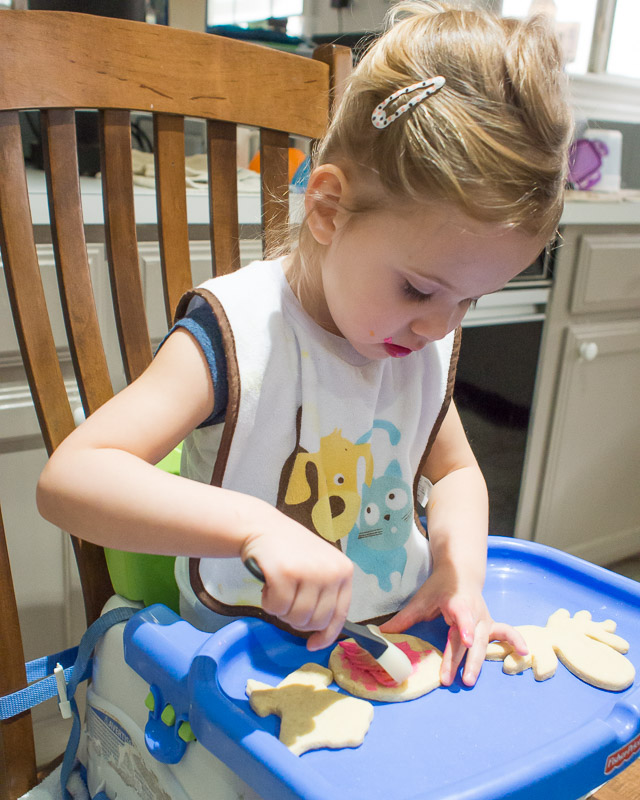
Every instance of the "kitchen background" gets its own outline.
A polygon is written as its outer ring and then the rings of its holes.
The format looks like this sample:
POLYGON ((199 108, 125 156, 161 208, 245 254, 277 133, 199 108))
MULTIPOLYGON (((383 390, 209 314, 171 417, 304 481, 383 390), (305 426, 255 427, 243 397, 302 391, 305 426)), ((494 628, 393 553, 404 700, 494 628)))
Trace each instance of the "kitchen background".
MULTIPOLYGON (((640 504, 637 487, 640 470, 640 321, 640 59, 636 42, 640 5, 634 0, 477 0, 476 5, 524 15, 534 6, 554 15, 566 46, 577 130, 618 131, 622 134, 620 161, 611 167, 620 177, 620 191, 583 191, 570 195, 556 246, 538 260, 524 277, 493 297, 484 299, 465 322, 457 398, 469 435, 486 474, 492 498, 492 532, 537 540, 553 545, 640 579, 640 504)), ((73 555, 66 536, 38 518, 33 499, 35 481, 46 459, 12 327, 4 281, 0 279, 0 493, 29 659, 76 643, 84 625, 73 555), (20 576, 30 577, 28 593, 20 589, 20 576)), ((377 32, 391 3, 384 0, 246 0, 140 0, 136 8, 149 22, 202 31, 215 25, 248 22, 253 13, 288 17, 288 25, 271 24, 277 31, 303 41, 284 40, 283 46, 309 52, 313 41, 340 41, 353 45, 366 33, 377 32)), ((153 338, 160 339, 164 332, 159 281, 157 243, 153 241, 155 203, 152 190, 138 184, 141 268, 145 277, 153 338)), ((243 133, 241 202, 246 202, 247 239, 241 246, 245 263, 260 254, 253 236, 260 203, 252 189, 248 167, 256 145, 250 131, 243 133)), ((41 234, 39 252, 47 291, 56 291, 41 172, 29 170, 34 221, 41 234)), ((193 215, 192 252, 194 279, 206 277, 211 255, 200 238, 205 225, 206 193, 194 187, 188 197, 193 215)), ((88 247, 106 331, 112 326, 105 282, 106 264, 102 242, 90 238, 88 247)), ((82 184, 88 202, 85 222, 99 228, 101 211, 92 212, 90 200, 99 200, 99 180, 87 176, 82 184)), ((25 153, 37 164, 38 122, 24 116, 25 153)), ((59 725, 57 710, 51 706, 39 710, 40 747, 47 748, 46 729, 59 725)), ((202 130, 196 123, 189 130, 189 156, 203 151, 202 130)), ((151 135, 150 119, 138 118, 141 140, 151 135)), ((70 379, 69 390, 78 405, 77 388, 70 379)), ((13 5, 27 7, 27 0, 15 0, 13 5)), ((85 9, 100 0, 86 0, 85 9)), ((111 330, 111 346, 118 347, 111 330)))

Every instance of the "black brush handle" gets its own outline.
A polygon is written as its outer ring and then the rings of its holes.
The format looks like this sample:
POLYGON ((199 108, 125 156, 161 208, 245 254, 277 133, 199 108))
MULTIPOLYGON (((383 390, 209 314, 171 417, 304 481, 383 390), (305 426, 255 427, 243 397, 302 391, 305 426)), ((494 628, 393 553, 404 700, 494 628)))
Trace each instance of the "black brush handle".
POLYGON ((243 563, 248 570, 259 580, 263 583, 267 583, 264 574, 255 558, 249 556, 243 563))

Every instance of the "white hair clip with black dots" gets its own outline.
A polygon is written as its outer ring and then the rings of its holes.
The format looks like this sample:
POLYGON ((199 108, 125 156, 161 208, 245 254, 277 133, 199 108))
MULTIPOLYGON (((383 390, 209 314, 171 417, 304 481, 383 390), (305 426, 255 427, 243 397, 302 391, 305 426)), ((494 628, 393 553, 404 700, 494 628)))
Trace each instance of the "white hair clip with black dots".
POLYGON ((371 118, 372 124, 379 129, 384 129, 403 114, 414 107, 419 103, 442 88, 446 82, 444 77, 440 76, 436 76, 427 80, 419 82, 403 88, 395 92, 388 97, 374 109, 371 118), (420 90, 416 95, 395 110, 391 115, 387 115, 385 110, 390 103, 402 96, 420 90))

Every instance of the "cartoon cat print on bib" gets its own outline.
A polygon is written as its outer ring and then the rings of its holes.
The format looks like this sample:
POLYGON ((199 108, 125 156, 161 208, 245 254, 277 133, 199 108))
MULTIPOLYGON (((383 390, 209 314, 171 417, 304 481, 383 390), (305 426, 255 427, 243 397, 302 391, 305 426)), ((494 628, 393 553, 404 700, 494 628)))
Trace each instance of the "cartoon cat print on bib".
POLYGON ((371 429, 354 442, 349 441, 338 428, 322 438, 316 452, 307 452, 299 443, 282 470, 278 507, 317 534, 340 548, 366 573, 376 577, 380 590, 387 592, 392 590, 391 574, 397 573, 402 577, 407 561, 406 543, 410 537, 414 516, 412 488, 403 478, 400 462, 395 458, 389 459, 389 454, 400 444, 401 433, 392 422, 376 418, 371 429), (376 431, 386 439, 387 447, 372 448, 371 439, 376 431))
POLYGON ((391 576, 394 572, 403 575, 407 560, 405 545, 411 533, 414 514, 411 487, 403 481, 399 463, 394 460, 388 467, 384 475, 373 479, 369 485, 364 484, 362 488, 362 501, 359 525, 349 535, 346 553, 365 573, 376 575, 381 590, 390 591, 392 587, 391 576))

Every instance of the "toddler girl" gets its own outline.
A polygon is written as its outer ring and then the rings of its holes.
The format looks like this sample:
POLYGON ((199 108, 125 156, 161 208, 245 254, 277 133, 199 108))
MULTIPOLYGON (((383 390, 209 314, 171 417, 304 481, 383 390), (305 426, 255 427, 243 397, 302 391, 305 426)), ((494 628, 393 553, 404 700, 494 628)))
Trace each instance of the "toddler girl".
POLYGON ((309 650, 332 644, 346 619, 383 622, 383 631, 395 632, 442 614, 450 629, 440 678, 449 685, 466 655, 463 682, 475 683, 490 638, 506 639, 524 654, 525 643, 513 628, 493 621, 481 595, 487 558, 487 490, 451 398, 462 317, 478 296, 498 290, 529 265, 553 236, 561 213, 570 125, 558 46, 540 18, 520 23, 431 1, 396 5, 386 33, 370 48, 356 69, 326 137, 317 147, 305 197, 306 215, 296 242, 285 255, 206 282, 180 302, 177 324, 144 374, 89 418, 57 449, 42 474, 37 496, 42 515, 74 535, 114 548, 178 555, 177 575, 190 604, 210 628, 217 626, 220 615, 257 614, 309 635, 309 650), (184 439, 181 477, 169 475, 152 466, 184 439), (428 538, 416 519, 425 484, 430 487, 427 504, 428 538), (255 558, 267 579, 264 589, 242 565, 249 556, 255 558))

